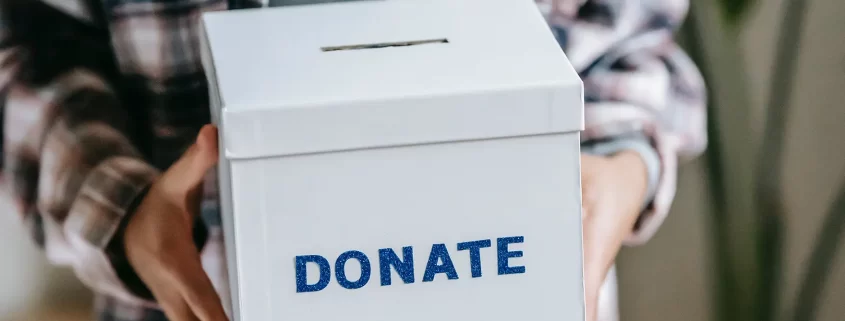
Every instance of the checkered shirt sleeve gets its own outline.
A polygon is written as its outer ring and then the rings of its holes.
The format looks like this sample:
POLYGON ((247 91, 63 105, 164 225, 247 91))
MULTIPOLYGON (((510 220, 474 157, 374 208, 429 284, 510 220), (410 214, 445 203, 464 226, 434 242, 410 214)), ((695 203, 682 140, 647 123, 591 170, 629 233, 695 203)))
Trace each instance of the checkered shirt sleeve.
POLYGON ((585 86, 585 129, 581 138, 586 142, 611 138, 631 134, 644 134, 660 157, 660 176, 654 197, 642 214, 633 232, 626 242, 630 245, 643 243, 653 235, 667 214, 675 194, 678 163, 700 155, 706 146, 706 90, 701 76, 695 65, 673 40, 673 33, 681 24, 687 13, 689 2, 680 0, 536 0, 540 8, 569 59, 581 76, 585 86))
POLYGON ((72 267, 80 279, 94 290, 133 302, 147 304, 130 293, 116 275, 105 249, 128 208, 136 198, 158 175, 157 170, 142 159, 125 132, 130 121, 108 85, 92 73, 83 69, 75 69, 38 88, 29 87, 10 81, 15 70, 15 48, 6 48, 0 56, 5 67, 0 73, 0 79, 7 98, 3 110, 3 177, 16 203, 18 211, 37 243, 43 247, 49 259, 54 263, 72 267))

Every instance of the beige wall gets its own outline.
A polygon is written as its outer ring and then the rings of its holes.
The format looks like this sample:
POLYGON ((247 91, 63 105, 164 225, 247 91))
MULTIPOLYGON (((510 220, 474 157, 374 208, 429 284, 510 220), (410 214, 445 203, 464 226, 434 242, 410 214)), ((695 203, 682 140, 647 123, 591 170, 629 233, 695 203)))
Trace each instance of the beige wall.
POLYGON ((75 278, 68 269, 51 267, 23 228, 20 220, 7 197, 7 193, 0 186, 0 258, 2 262, 0 266, 0 321, 40 321, 44 320, 65 321, 74 321, 89 320, 90 294, 75 278))
MULTIPOLYGON (((845 36, 845 2, 838 0, 813 0, 809 9, 809 20, 805 30, 799 69, 795 76, 795 90, 786 150, 785 181, 791 185, 785 198, 788 211, 792 214, 787 217, 789 233, 786 244, 788 256, 786 286, 789 299, 793 298, 805 262, 808 258, 816 234, 834 194, 845 179, 845 36)), ((827 286, 827 291, 819 320, 841 320, 845 312, 845 307, 842 303, 845 298, 845 250, 840 249, 834 273, 827 286)), ((750 29, 747 38, 766 33, 766 25, 750 29)), ((763 74, 765 67, 752 62, 752 74, 763 74)), ((754 47, 752 54, 763 51, 754 47)))
POLYGON ((3 262, 0 266, 0 319, 24 307, 37 299, 37 295, 44 290, 44 277, 43 260, 34 250, 34 246, 27 242, 21 242, 24 238, 24 231, 19 227, 19 223, 12 214, 11 204, 4 197, 0 203, 0 226, 0 252, 3 262))
MULTIPOLYGON (((787 220, 785 302, 791 305, 801 273, 823 216, 835 190, 845 178, 845 90, 845 0, 809 0, 809 19, 805 29, 795 86, 787 136, 786 161, 784 171, 787 184, 785 199, 789 214, 787 220)), ((707 201, 703 184, 703 161, 699 161, 682 168, 679 193, 672 214, 654 240, 643 247, 625 250, 620 259, 623 321, 648 320, 709 320, 712 316, 708 310, 711 304, 708 260, 707 201)), ((758 7, 742 30, 740 38, 741 53, 747 66, 748 89, 753 110, 751 127, 759 131, 765 106, 783 0, 758 1, 758 7)), ((845 298, 845 250, 840 250, 839 257, 826 290, 819 320, 840 320, 845 313, 845 305, 840 304, 845 298)), ((748 137, 735 137, 741 140, 748 137)))

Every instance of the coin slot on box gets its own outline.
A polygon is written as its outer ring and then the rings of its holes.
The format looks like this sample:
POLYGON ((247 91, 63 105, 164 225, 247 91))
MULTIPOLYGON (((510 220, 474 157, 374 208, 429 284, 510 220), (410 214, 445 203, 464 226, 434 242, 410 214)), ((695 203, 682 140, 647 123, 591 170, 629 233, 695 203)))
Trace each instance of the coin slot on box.
POLYGON ((421 45, 432 44, 445 44, 450 42, 445 37, 440 39, 434 39, 410 41, 394 42, 389 42, 365 44, 322 47, 321 50, 325 52, 352 50, 374 49, 394 47, 401 47, 421 45))

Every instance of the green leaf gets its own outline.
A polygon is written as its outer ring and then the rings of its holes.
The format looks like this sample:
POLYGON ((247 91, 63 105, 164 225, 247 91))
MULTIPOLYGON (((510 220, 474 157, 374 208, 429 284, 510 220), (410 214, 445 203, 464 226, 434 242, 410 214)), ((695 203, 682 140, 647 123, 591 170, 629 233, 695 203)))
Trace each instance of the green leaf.
POLYGON ((821 301, 824 289, 829 283, 829 277, 836 260, 837 251, 841 245, 845 236, 845 181, 843 181, 835 198, 822 224, 820 233, 816 237, 816 242, 809 260, 806 265, 802 282, 799 288, 792 319, 797 321, 810 320, 816 320, 821 301))
POLYGON ((718 0, 719 6, 724 14, 727 21, 732 24, 735 24, 741 21, 756 1, 754 0, 718 0))

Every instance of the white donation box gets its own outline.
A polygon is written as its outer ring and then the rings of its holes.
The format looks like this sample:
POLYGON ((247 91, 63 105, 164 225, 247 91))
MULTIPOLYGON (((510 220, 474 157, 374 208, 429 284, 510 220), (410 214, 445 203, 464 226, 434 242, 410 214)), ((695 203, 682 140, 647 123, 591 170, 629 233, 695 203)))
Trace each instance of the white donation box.
POLYGON ((583 127, 582 84, 535 5, 531 0, 393 0, 352 2, 208 13, 203 16, 204 36, 203 60, 209 79, 213 119, 219 127, 221 159, 219 168, 222 212, 229 265, 233 321, 432 321, 572 321, 584 319, 582 260, 579 132, 583 127))

